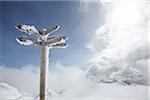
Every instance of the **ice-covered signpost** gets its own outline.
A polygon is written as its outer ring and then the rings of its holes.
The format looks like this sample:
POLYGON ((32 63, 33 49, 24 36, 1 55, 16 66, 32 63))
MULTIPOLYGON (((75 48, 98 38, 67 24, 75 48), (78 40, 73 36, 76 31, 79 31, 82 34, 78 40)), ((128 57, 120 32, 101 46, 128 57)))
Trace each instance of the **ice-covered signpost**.
POLYGON ((25 36, 20 36, 16 38, 17 42, 23 45, 29 46, 30 45, 38 46, 41 47, 41 51, 40 66, 40 100, 45 100, 46 98, 46 84, 47 74, 49 63, 48 65, 49 59, 49 49, 56 48, 63 48, 67 47, 67 45, 66 40, 69 39, 65 36, 55 36, 49 35, 52 33, 56 31, 61 27, 57 25, 47 29, 44 29, 40 31, 35 28, 35 26, 30 25, 26 25, 20 24, 15 26, 15 27, 21 31, 34 36, 34 38, 30 39, 29 39, 25 36))

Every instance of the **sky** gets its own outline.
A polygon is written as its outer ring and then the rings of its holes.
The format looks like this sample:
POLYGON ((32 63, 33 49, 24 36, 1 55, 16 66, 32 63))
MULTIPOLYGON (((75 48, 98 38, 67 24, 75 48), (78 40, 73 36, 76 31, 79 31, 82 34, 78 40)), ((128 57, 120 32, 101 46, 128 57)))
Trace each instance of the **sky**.
POLYGON ((149 71, 148 64, 150 64, 150 50, 149 46, 150 41, 147 39, 150 35, 148 32, 148 23, 149 21, 147 0, 125 0, 127 1, 119 0, 110 1, 108 0, 83 0, 79 1, 62 1, 32 2, 34 1, 26 2, 0 2, 1 12, 1 17, 0 48, 0 82, 5 82, 20 89, 28 92, 35 96, 37 92, 39 84, 39 80, 37 76, 39 71, 39 67, 40 50, 38 47, 30 46, 23 46, 19 44, 15 41, 16 36, 21 35, 28 35, 21 32, 14 28, 14 25, 18 24, 28 24, 35 25, 39 29, 51 26, 57 24, 61 26, 59 31, 55 33, 57 35, 64 34, 70 38, 67 42, 70 45, 64 49, 53 49, 50 53, 50 68, 54 68, 54 70, 48 73, 48 83, 51 89, 58 91, 65 89, 70 89, 75 91, 80 94, 80 90, 88 91, 90 86, 101 80, 119 80, 117 81, 127 80, 132 83, 136 83, 144 85, 148 85, 150 79, 148 71, 149 71), (133 77, 130 80, 130 76, 133 77), (89 74, 90 76, 92 79, 89 78, 89 74), (75 84, 78 82, 78 85, 75 84))
MULTIPOLYGON (((88 11, 84 16, 82 13, 79 8, 80 8, 80 2, 66 1, 49 1, 39 2, 41 1, 33 2, 20 2, 14 1, 12 2, 0 2, 1 6, 1 52, 0 57, 1 61, 0 64, 12 67, 16 67, 18 68, 24 65, 32 64, 37 66, 39 63, 40 52, 40 48, 32 46, 23 46, 19 44, 15 41, 16 36, 24 35, 29 36, 25 33, 23 33, 17 30, 14 26, 17 24, 24 24, 35 25, 39 30, 43 28, 47 28, 57 24, 61 26, 61 27, 58 32, 54 33, 54 35, 66 35, 70 39, 66 42, 70 45, 65 49, 56 49, 51 51, 50 58, 51 64, 55 63, 59 60, 63 62, 68 65, 75 63, 82 63, 81 60, 85 59, 85 56, 89 53, 86 49, 85 45, 88 40, 88 28, 86 31, 85 27, 89 27, 90 26, 87 24, 91 24, 91 28, 94 28, 98 26, 92 24, 93 19, 87 18, 86 15, 92 15, 90 16, 94 18, 94 17, 99 15, 94 11, 88 11), (82 22, 84 21, 85 23, 82 22), (88 22, 85 21, 90 21, 88 22), (80 55, 85 55, 83 56, 80 55)), ((89 32, 90 32, 90 28, 89 28, 89 32)), ((92 8, 95 9, 97 8, 92 8)))

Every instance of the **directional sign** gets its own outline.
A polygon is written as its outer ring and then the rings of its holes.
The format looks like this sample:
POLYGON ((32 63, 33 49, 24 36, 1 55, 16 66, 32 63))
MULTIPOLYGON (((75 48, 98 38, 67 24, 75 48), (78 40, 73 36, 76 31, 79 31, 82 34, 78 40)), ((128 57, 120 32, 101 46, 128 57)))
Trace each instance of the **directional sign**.
POLYGON ((44 29, 40 31, 35 28, 35 26, 31 25, 27 25, 19 24, 15 26, 17 29, 28 34, 29 35, 31 35, 35 37, 32 39, 30 39, 25 36, 20 36, 16 38, 16 41, 20 44, 28 46, 32 45, 36 46, 40 46, 41 48, 40 71, 40 100, 46 100, 45 95, 45 94, 46 88, 45 90, 46 84, 46 73, 48 66, 48 55, 49 55, 47 51, 50 49, 48 48, 65 48, 69 45, 65 42, 69 39, 65 36, 53 36, 50 34, 58 30, 61 27, 58 25, 56 25, 50 28, 44 29))

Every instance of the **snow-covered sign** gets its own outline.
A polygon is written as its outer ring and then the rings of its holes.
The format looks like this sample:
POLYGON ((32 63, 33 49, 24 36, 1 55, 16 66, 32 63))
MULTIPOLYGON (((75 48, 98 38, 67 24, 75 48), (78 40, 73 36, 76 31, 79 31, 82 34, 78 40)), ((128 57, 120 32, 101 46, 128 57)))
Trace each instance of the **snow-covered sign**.
POLYGON ((69 39, 65 36, 51 36, 50 34, 58 30, 61 27, 58 25, 56 25, 50 28, 40 30, 40 31, 35 28, 35 26, 31 25, 25 25, 19 24, 15 26, 17 29, 30 35, 36 36, 33 38, 35 39, 29 39, 25 36, 20 36, 16 38, 16 39, 19 44, 26 45, 44 46, 47 46, 51 48, 66 48, 68 46, 66 42, 67 39, 69 39))
POLYGON ((65 36, 51 36, 50 34, 56 31, 61 27, 57 25, 50 28, 45 29, 41 30, 40 31, 35 28, 35 26, 31 25, 24 25, 21 24, 14 26, 19 30, 28 34, 29 35, 35 36, 34 37, 33 39, 30 39, 25 36, 20 36, 16 38, 16 40, 19 44, 28 46, 29 45, 40 46, 41 48, 41 53, 40 70, 40 100, 46 100, 46 83, 48 67, 49 57, 48 58, 49 52, 49 48, 66 48, 67 46, 66 40, 69 39, 65 36))

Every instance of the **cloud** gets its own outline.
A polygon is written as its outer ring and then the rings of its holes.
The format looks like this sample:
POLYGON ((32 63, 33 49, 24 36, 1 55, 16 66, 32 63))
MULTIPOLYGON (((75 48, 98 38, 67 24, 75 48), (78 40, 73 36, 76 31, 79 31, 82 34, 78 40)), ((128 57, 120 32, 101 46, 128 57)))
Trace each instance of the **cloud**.
POLYGON ((80 89, 78 88, 82 89, 80 88, 85 87, 89 84, 91 84, 88 81, 88 80, 85 75, 86 73, 86 71, 85 71, 80 68, 76 66, 65 66, 60 62, 58 61, 55 66, 55 70, 49 73, 49 86, 52 86, 50 87, 56 90, 67 89, 80 89), (76 82, 78 82, 78 85, 76 85, 76 82))
POLYGON ((3 66, 1 64, 0 69, 0 81, 3 82, 9 83, 11 85, 29 93, 33 95, 37 95, 39 83, 38 75, 39 77, 38 70, 35 66, 31 65, 24 66, 20 69, 17 69, 9 67, 3 66))
MULTIPOLYGON (((84 99, 93 100, 99 100, 99 98, 103 99, 104 100, 113 100, 111 99, 118 100, 124 100, 128 98, 130 100, 147 99, 147 86, 143 86, 137 85, 138 86, 133 85, 124 87, 115 83, 113 84, 97 84, 88 79, 85 76, 86 71, 81 70, 79 67, 68 67, 64 66, 61 62, 57 62, 56 66, 55 64, 56 69, 53 69, 55 70, 49 72, 48 83, 49 87, 48 88, 51 94, 52 93, 56 95, 54 95, 48 96, 48 99, 57 100, 64 100, 68 99, 73 100, 86 100, 84 99), (114 92, 116 89, 120 91, 118 92, 114 92)), ((8 68, 5 66, 0 66, 0 72, 2 76, 1 78, 0 76, 0 81, 3 81, 0 86, 3 86, 1 87, 0 88, 0 98, 4 98, 6 99, 10 98, 13 99, 17 98, 24 99, 32 100, 34 98, 33 97, 37 96, 39 92, 34 90, 37 90, 39 87, 37 79, 38 77, 38 72, 37 67, 29 65, 20 69, 8 68), (21 92, 20 91, 24 90, 24 92, 19 93, 21 92), (3 82, 7 82, 9 84, 7 84, 3 82), (26 94, 26 91, 28 91, 28 94, 26 94), (4 94, 7 93, 7 96, 4 94)))
MULTIPOLYGON (((148 65, 150 57, 150 49, 148 46, 149 42, 148 37, 150 35, 147 30, 148 30, 148 15, 147 10, 148 6, 146 1, 139 1, 135 0, 127 1, 114 1, 110 2, 104 0, 103 3, 102 3, 106 11, 105 15, 106 19, 103 25, 100 25, 95 31, 90 40, 91 41, 86 44, 86 46, 89 50, 91 55, 91 59, 89 59, 89 63, 93 66, 97 66, 97 67, 109 70, 109 68, 113 67, 114 68, 118 67, 118 70, 122 70, 122 68, 126 67, 138 69, 141 71, 145 81, 148 82, 148 65)), ((87 2, 89 6, 92 3, 88 2, 87 2)))
MULTIPOLYGON (((72 67, 64 66, 59 60, 54 66, 54 67, 53 71, 49 71, 48 74, 48 81, 47 79, 48 88, 46 89, 50 90, 54 90, 57 92, 64 90, 76 90, 81 89, 87 87, 92 83, 89 82, 91 81, 87 79, 85 73, 86 75, 86 71, 84 71, 78 67, 74 67, 73 65, 72 67), (78 86, 77 84, 78 81, 78 86)), ((28 93, 28 94, 33 96, 37 96, 39 92, 39 68, 35 66, 31 65, 29 65, 25 66, 20 69, 17 69, 8 67, 1 65, 0 68, 0 82, 5 82, 15 87, 20 90, 22 90, 28 93)))
MULTIPOLYGON (((150 56, 149 52, 148 43, 147 34, 148 36, 147 29, 147 4, 144 2, 106 2, 102 2, 102 3, 98 0, 95 1, 91 0, 86 1, 85 0, 81 8, 82 10, 87 11, 92 8, 94 4, 102 4, 106 11, 105 15, 102 17, 106 17, 102 26, 101 23, 97 29, 91 31, 96 31, 91 36, 89 41, 86 46, 90 52, 90 58, 86 61, 82 61, 86 63, 90 63, 90 66, 95 66, 101 70, 96 70, 104 76, 98 75, 105 79, 108 75, 106 74, 110 74, 110 70, 113 77, 117 77, 114 75, 121 75, 124 73, 131 73, 126 70, 121 69, 129 69, 134 72, 138 72, 139 69, 141 74, 142 72, 144 82, 148 82, 148 63, 150 63, 149 56, 150 56)), ((99 96, 99 92, 103 97, 110 96, 114 96, 118 97, 118 95, 113 93, 110 89, 115 90, 117 86, 113 88, 108 88, 104 86, 99 86, 99 89, 94 83, 95 88, 88 88, 93 86, 93 81, 86 78, 87 72, 81 69, 80 65, 72 66, 66 66, 62 64, 59 60, 54 66, 54 69, 48 73, 48 89, 52 89, 59 93, 62 90, 67 90, 64 95, 71 96, 99 96), (108 94, 105 94, 104 89, 106 89, 108 94)), ((37 96, 39 92, 39 70, 38 66, 29 65, 25 66, 20 69, 16 69, 0 65, 0 81, 5 82, 22 90, 25 91, 34 96, 37 96)), ((142 96, 140 97, 147 97, 142 95, 143 90, 145 96, 147 92, 145 87, 141 92, 139 87, 139 92, 142 96)), ((126 91, 119 95, 128 93, 131 89, 125 88, 126 91)), ((136 88, 132 88, 132 91, 134 91, 136 96, 136 88)), ((97 23, 100 19, 100 16, 97 16, 97 23)), ((120 90, 120 87, 117 89, 120 90)), ((101 8, 99 7, 97 10, 101 8)), ((132 92, 129 94, 133 94, 132 92)), ((89 66, 84 66, 87 67, 89 66)))
POLYGON ((93 7, 102 3, 101 0, 81 0, 80 3, 80 7, 79 11, 83 12, 87 12, 89 10, 93 7))

